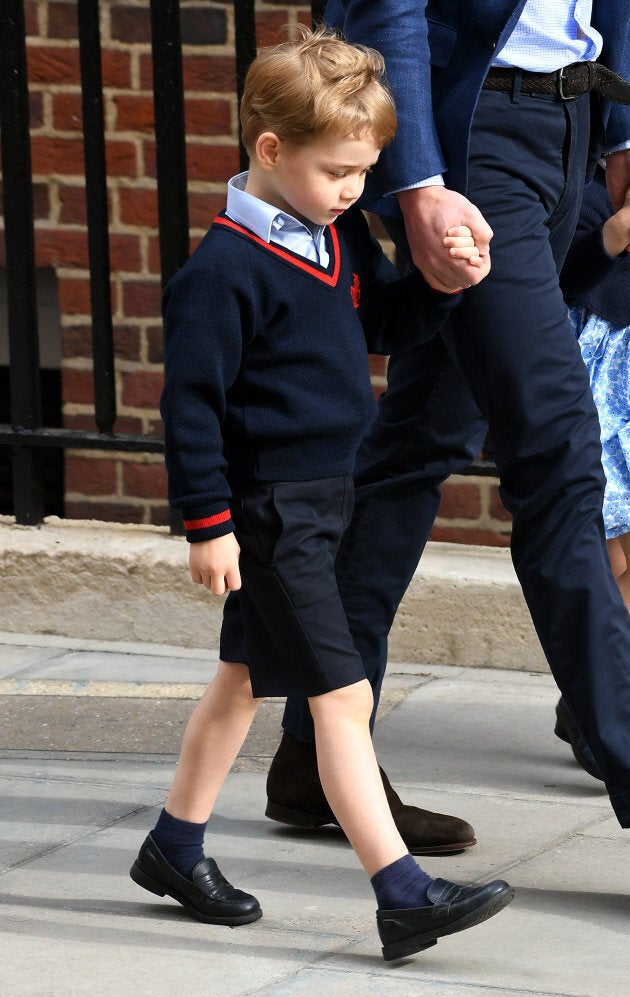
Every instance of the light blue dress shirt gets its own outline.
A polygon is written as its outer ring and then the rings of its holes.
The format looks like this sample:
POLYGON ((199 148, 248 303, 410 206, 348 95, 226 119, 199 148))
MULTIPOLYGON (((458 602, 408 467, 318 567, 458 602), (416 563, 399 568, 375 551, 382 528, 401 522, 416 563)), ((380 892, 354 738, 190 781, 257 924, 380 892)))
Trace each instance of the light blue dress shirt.
POLYGON ((497 55, 493 63, 497 66, 509 66, 537 72, 553 72, 574 62, 596 60, 602 50, 603 40, 600 34, 591 26, 592 0, 527 0, 517 24, 504 47, 497 55))
POLYGON ((231 178, 228 183, 226 212, 231 219, 247 228, 267 243, 275 243, 324 267, 328 267, 329 255, 326 249, 324 235, 326 226, 304 223, 244 190, 249 173, 245 172, 231 178))

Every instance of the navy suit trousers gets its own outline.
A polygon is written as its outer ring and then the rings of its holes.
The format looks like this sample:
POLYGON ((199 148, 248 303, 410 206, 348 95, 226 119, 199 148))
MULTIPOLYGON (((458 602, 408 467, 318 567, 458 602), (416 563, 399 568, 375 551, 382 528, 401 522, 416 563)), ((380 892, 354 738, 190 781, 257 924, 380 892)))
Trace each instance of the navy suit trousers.
MULTIPOLYGON (((478 454, 488 425, 500 478, 501 498, 513 517, 511 556, 540 640, 556 682, 604 774, 613 807, 622 826, 630 827, 630 619, 610 570, 601 515, 604 482, 598 422, 585 369, 567 316, 557 277, 576 225, 585 175, 589 130, 589 96, 565 102, 550 97, 482 91, 472 128, 468 198, 480 208, 493 230, 491 274, 479 285, 466 291, 446 333, 429 344, 391 356, 387 390, 359 455, 356 473, 355 512, 338 557, 337 572, 350 628, 378 700, 386 664, 388 632, 430 532, 439 503, 439 484, 451 473, 466 466, 478 454)), ((301 740, 312 740, 311 719, 305 701, 291 697, 287 703, 283 726, 301 740)))

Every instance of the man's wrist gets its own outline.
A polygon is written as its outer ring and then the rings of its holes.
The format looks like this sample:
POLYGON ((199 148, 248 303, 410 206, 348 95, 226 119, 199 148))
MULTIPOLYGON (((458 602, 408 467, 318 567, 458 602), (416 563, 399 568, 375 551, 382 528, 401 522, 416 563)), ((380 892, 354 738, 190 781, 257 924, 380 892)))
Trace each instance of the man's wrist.
POLYGON ((408 213, 413 213, 419 210, 431 212, 435 210, 441 211, 445 200, 452 192, 446 187, 442 185, 430 185, 432 186, 415 187, 402 190, 397 195, 400 208, 405 218, 408 213))
POLYGON ((435 175, 409 185, 392 192, 392 193, 398 194, 404 191, 422 188, 430 186, 445 186, 445 183, 442 174, 437 174, 435 175))

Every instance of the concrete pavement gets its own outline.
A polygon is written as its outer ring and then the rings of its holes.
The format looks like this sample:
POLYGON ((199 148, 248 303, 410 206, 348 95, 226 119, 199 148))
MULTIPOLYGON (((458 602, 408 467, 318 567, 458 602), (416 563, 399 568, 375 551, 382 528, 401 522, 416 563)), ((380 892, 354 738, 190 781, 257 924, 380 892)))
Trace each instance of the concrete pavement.
POLYGON ((506 877, 518 890, 513 904, 491 921, 449 938, 412 959, 386 965, 381 959, 371 889, 349 846, 334 828, 299 833, 264 818, 266 769, 277 744, 282 702, 265 703, 222 793, 205 842, 229 878, 259 897, 265 915, 260 921, 234 930, 192 922, 174 902, 146 894, 128 878, 128 868, 167 795, 183 724, 217 660, 212 653, 154 645, 0 632, 0 993, 5 997, 75 995, 239 995, 426 995, 430 997, 476 997, 480 995, 570 995, 574 997, 626 997, 630 994, 628 833, 619 829, 601 785, 576 766, 568 749, 552 733, 556 689, 548 673, 438 665, 390 665, 375 740, 380 761, 406 801, 466 817, 475 826, 479 844, 460 856, 424 859, 428 872, 461 882, 506 877))

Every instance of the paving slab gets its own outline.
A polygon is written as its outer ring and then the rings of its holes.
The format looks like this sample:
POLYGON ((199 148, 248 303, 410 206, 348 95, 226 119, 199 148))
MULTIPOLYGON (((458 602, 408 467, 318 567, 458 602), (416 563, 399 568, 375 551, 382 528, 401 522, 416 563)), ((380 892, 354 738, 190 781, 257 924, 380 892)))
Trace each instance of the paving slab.
MULTIPOLYGON (((619 829, 602 788, 576 765, 567 746, 552 735, 556 691, 549 674, 392 664, 374 737, 380 761, 406 801, 468 818, 475 826, 479 844, 458 856, 423 858, 429 873, 458 881, 506 878, 518 889, 513 904, 491 921, 449 938, 414 958, 388 964, 381 959, 370 886, 342 834, 332 827, 304 833, 264 818, 266 770, 278 730, 281 702, 271 703, 262 723, 263 732, 252 740, 225 784, 206 834, 206 850, 217 857, 226 874, 259 897, 265 914, 259 922, 234 929, 196 923, 172 901, 144 893, 128 876, 129 865, 164 803, 176 758, 147 748, 153 741, 113 739, 101 750, 89 743, 90 713, 81 713, 72 748, 57 739, 54 749, 0 746, 0 993, 9 997, 171 996, 173 992, 230 997, 253 995, 419 995, 429 997, 626 997, 630 994, 628 833, 619 829)), ((158 673, 167 688, 209 664, 204 655, 188 657, 192 672, 176 672, 182 660, 167 647, 133 646, 26 645, 0 643, 0 674, 15 685, 1 698, 16 705, 41 698, 26 691, 31 680, 47 684, 46 706, 53 713, 79 697, 51 691, 68 678, 67 665, 83 676, 82 703, 102 705, 92 693, 101 681, 123 685, 118 654, 126 658, 131 700, 149 706, 136 687, 139 675, 158 673)), ((181 703, 173 692, 173 713, 181 703)))

